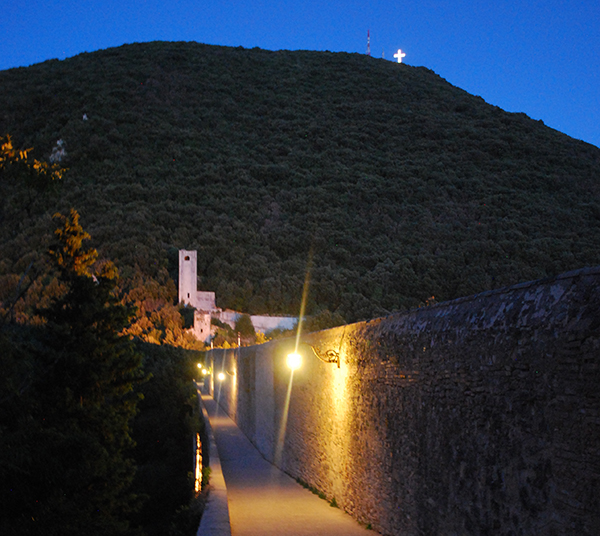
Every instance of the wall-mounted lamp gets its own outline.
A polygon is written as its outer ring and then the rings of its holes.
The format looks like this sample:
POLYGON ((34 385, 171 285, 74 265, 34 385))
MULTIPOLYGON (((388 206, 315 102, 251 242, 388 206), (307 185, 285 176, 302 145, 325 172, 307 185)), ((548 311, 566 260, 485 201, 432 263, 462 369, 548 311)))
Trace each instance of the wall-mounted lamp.
MULTIPOLYGON (((320 352, 311 345, 305 342, 301 342, 297 345, 300 346, 300 345, 309 347, 317 358, 323 362, 328 363, 336 363, 338 368, 340 368, 340 354, 334 350, 328 350, 323 353, 320 352)), ((290 368, 294 370, 300 367, 301 363, 301 356, 296 352, 287 355, 287 363, 290 368)))
POLYGON ((220 381, 224 381, 225 379, 225 374, 222 372, 221 372, 217 375, 217 379, 220 381))

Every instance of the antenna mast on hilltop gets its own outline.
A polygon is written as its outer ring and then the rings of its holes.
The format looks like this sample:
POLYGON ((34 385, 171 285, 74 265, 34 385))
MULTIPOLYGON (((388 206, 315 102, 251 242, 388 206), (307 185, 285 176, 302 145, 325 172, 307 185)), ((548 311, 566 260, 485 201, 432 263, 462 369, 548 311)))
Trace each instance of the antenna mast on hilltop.
POLYGON ((369 56, 371 55, 370 44, 370 30, 368 30, 367 41, 367 55, 369 56))

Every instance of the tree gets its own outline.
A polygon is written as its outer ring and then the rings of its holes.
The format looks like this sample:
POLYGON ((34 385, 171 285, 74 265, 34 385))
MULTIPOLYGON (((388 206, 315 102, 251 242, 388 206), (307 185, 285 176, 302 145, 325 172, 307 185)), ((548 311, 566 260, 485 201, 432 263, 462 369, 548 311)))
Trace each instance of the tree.
POLYGON ((235 325, 234 331, 240 334, 244 339, 250 339, 254 342, 256 335, 255 331, 250 315, 246 314, 241 314, 237 319, 235 325))
POLYGON ((29 412, 20 415, 21 425, 14 428, 8 440, 3 442, 2 448, 11 449, 12 457, 2 468, 4 482, 12 491, 0 499, 8 509, 0 525, 0 532, 14 534, 76 535, 83 534, 130 534, 126 519, 138 500, 129 490, 136 470, 129 456, 133 443, 130 434, 130 423, 136 411, 137 396, 133 394, 133 384, 142 379, 141 358, 129 337, 122 334, 134 314, 130 307, 120 304, 116 294, 117 270, 110 262, 101 263, 91 271, 98 255, 94 249, 84 249, 83 242, 90 237, 80 226, 78 213, 73 209, 68 216, 56 215, 55 220, 59 223, 50 255, 66 292, 41 313, 46 321, 40 336, 40 344, 33 349, 37 372, 32 386, 23 400, 29 407, 29 412), (19 455, 20 448, 26 455, 19 455))
POLYGON ((32 216, 34 204, 41 194, 46 194, 55 188, 60 182, 66 170, 57 163, 49 163, 32 158, 30 154, 34 149, 17 150, 13 147, 10 135, 0 138, 0 178, 5 178, 14 182, 12 190, 16 193, 19 205, 25 208, 28 216, 32 216))
POLYGON ((10 134, 4 137, 0 137, 0 171, 9 174, 13 173, 18 175, 30 186, 38 190, 43 191, 62 178, 65 170, 55 163, 49 164, 45 162, 32 159, 29 154, 33 149, 18 150, 13 147, 10 134))

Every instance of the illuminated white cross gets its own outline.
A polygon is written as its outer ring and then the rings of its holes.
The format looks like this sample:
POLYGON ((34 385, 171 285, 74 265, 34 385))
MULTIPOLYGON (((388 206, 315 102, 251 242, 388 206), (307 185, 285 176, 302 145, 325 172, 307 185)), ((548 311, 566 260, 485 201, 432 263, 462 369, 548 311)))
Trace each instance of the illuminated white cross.
POLYGON ((398 63, 402 63, 402 58, 403 58, 407 55, 400 50, 402 49, 399 49, 397 53, 395 53, 393 57, 398 59, 398 63))

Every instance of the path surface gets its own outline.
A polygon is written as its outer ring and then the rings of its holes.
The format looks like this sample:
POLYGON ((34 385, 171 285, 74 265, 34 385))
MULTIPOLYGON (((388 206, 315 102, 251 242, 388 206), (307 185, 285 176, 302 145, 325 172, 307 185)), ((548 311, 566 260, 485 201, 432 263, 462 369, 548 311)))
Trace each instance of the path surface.
POLYGON ((373 536, 375 533, 362 527, 351 517, 305 489, 270 463, 266 461, 236 425, 214 401, 210 396, 202 394, 202 399, 209 416, 210 422, 217 446, 226 486, 232 536, 306 536, 310 535, 323 536, 373 536))

